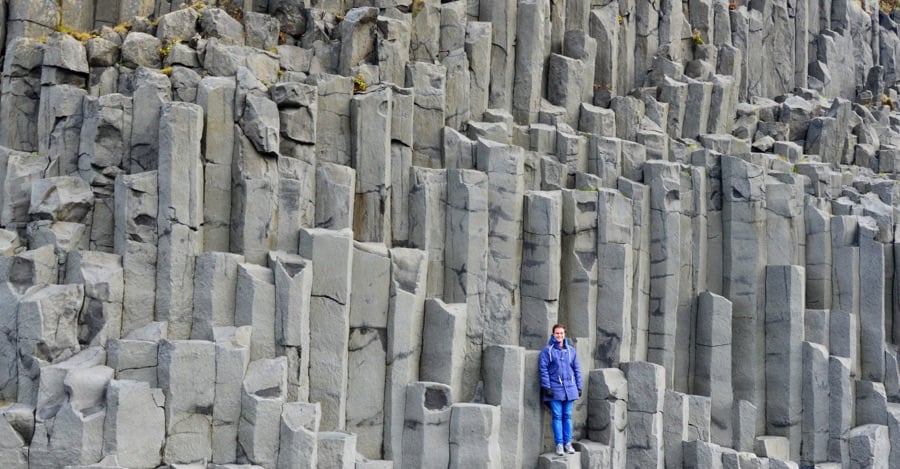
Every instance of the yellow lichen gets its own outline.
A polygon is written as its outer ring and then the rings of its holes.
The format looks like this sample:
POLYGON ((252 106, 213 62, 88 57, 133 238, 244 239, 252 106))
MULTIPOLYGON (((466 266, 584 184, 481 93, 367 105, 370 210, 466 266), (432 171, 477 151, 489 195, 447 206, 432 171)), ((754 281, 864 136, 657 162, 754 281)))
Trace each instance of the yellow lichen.
POLYGON ((367 85, 362 74, 360 74, 353 78, 353 87, 354 85, 353 93, 359 93, 366 92, 367 88, 367 85))

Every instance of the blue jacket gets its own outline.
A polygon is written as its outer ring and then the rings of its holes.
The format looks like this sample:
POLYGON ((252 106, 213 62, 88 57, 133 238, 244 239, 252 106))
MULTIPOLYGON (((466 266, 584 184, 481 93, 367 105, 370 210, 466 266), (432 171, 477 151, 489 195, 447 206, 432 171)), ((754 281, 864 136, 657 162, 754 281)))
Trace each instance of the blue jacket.
POLYGON ((575 349, 564 339, 563 348, 559 348, 558 343, 552 336, 547 345, 542 350, 539 357, 539 369, 542 388, 548 388, 552 390, 552 396, 543 395, 543 401, 548 402, 552 400, 563 401, 574 400, 579 397, 578 392, 582 387, 582 377, 579 363, 575 349))

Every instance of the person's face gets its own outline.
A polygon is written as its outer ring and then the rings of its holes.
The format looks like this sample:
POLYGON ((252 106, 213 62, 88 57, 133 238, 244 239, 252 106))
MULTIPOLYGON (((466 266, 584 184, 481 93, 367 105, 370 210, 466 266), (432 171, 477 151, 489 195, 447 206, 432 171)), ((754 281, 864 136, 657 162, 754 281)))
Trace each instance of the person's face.
POLYGON ((557 328, 553 331, 553 335, 557 342, 562 343, 566 336, 565 329, 561 328, 557 328))

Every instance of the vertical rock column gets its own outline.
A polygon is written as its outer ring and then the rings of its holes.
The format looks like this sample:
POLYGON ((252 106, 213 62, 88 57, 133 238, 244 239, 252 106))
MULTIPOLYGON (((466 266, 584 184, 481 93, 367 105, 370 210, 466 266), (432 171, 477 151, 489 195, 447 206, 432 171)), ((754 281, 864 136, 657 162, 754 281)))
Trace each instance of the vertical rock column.
POLYGON ((66 283, 84 284, 85 296, 79 322, 79 342, 93 346, 106 346, 108 340, 121 338, 123 305, 124 277, 121 257, 115 254, 90 251, 75 251, 68 256, 66 270, 66 283))
POLYGON ((804 333, 804 325, 803 321, 805 300, 804 272, 802 267, 768 265, 766 269, 766 293, 765 324, 766 360, 765 364, 766 384, 766 414, 767 434, 786 437, 790 443, 790 456, 793 461, 799 459, 801 446, 802 388, 803 371, 802 340, 804 333))
POLYGON ((280 444, 281 417, 286 394, 287 359, 283 356, 273 359, 264 359, 251 362, 248 367, 241 390, 241 417, 238 427, 238 442, 240 451, 250 463, 265 467, 275 467, 280 444))
POLYGON ((449 446, 452 393, 450 387, 438 383, 424 382, 409 383, 406 392, 406 404, 403 433, 403 467, 448 467, 450 456, 449 446))
POLYGON ((414 139, 413 125, 414 105, 414 89, 395 87, 392 89, 391 122, 391 160, 390 164, 391 172, 391 217, 392 225, 391 239, 396 246, 408 246, 411 227, 409 221, 410 194, 412 185, 412 150, 414 139))
POLYGON ((486 344, 517 344, 521 326, 520 303, 520 280, 522 244, 522 226, 524 199, 524 156, 521 147, 506 145, 479 138, 476 148, 476 167, 487 175, 488 197, 488 252, 486 304, 487 315, 484 333, 486 344))
POLYGON ((500 410, 500 423, 499 442, 501 453, 501 467, 521 467, 523 463, 524 385, 525 372, 524 349, 520 347, 510 346, 490 346, 484 350, 484 394, 486 403, 497 406, 500 410))
POLYGON ((317 86, 318 94, 316 128, 316 160, 330 162, 346 165, 350 164, 351 158, 351 131, 350 103, 353 92, 353 83, 351 78, 325 74, 320 74, 309 84, 317 86))
POLYGON ((851 365, 849 359, 832 355, 829 359, 829 426, 828 461, 839 461, 845 464, 849 462, 849 445, 848 434, 852 427, 854 418, 853 379, 851 375, 851 365))
POLYGON ((831 288, 832 280, 832 264, 831 231, 830 215, 814 205, 808 205, 805 210, 806 242, 806 295, 807 307, 813 309, 830 309, 832 302, 831 288))
POLYGON ((693 393, 703 396, 709 396, 711 400, 711 432, 710 439, 713 443, 726 447, 732 446, 732 433, 731 429, 733 396, 732 387, 732 303, 723 297, 709 292, 702 292, 699 297, 696 338, 694 349, 695 363, 693 381, 693 393))
POLYGON ((352 280, 353 290, 350 299, 350 316, 347 409, 347 431, 357 435, 357 452, 370 459, 381 459, 384 418, 384 387, 386 370, 387 328, 390 299, 391 263, 388 249, 381 243, 363 243, 355 242, 352 265, 352 280))
POLYGON ((426 296, 424 288, 427 274, 427 252, 404 248, 393 248, 391 252, 391 277, 390 298, 387 327, 387 365, 384 395, 384 458, 393 460, 395 464, 404 467, 402 433, 404 417, 406 410, 406 388, 409 383, 418 381, 422 346, 422 336, 426 296))
POLYGON ((159 146, 159 120, 163 104, 172 100, 172 85, 168 77, 162 73, 143 67, 139 67, 132 76, 134 91, 132 97, 133 108, 139 111, 133 114, 130 138, 130 159, 128 163, 129 173, 135 173, 157 169, 159 146))
POLYGON ((444 167, 442 155, 442 130, 445 124, 446 70, 443 65, 420 62, 411 62, 406 65, 405 85, 414 89, 414 112, 413 129, 415 137, 413 144, 413 165, 434 168, 444 167))
POLYGON ((874 220, 868 217, 861 217, 859 221, 859 241, 860 289, 859 293, 860 301, 859 311, 861 379, 876 382, 884 382, 885 372, 885 340, 886 336, 885 321, 885 252, 884 245, 876 239, 878 228, 874 220))
POLYGON ((430 297, 443 295, 444 286, 444 253, 447 211, 447 171, 441 170, 413 167, 410 170, 409 209, 408 213, 409 223, 409 243, 410 247, 421 249, 428 253, 428 269, 426 295, 430 297))
POLYGON ((491 73, 492 27, 491 22, 469 21, 466 26, 465 50, 467 55, 469 66, 469 115, 472 121, 480 121, 485 110, 488 109, 491 73))
POLYGON ((503 0, 494 2, 480 2, 479 20, 492 23, 492 46, 491 51, 489 108, 510 109, 513 97, 516 49, 515 41, 517 29, 517 0, 503 0))
POLYGON ((676 333, 676 357, 675 388, 686 393, 690 390, 694 365, 693 350, 691 344, 696 343, 696 333, 698 306, 698 294, 708 289, 707 284, 708 223, 707 218, 707 176, 706 167, 682 167, 681 173, 680 199, 682 208, 680 238, 681 239, 679 293, 676 333))
POLYGON ((646 362, 628 362, 621 365, 628 383, 627 420, 627 444, 626 467, 663 467, 663 413, 666 384, 666 370, 661 366, 646 362))
POLYGON ((122 336, 155 320, 155 297, 156 287, 158 242, 157 229, 157 217, 159 205, 158 194, 157 170, 131 175, 120 175, 115 181, 115 252, 122 257, 124 281, 123 308, 121 331, 122 336))
POLYGON ((294 82, 275 85, 270 90, 271 97, 278 107, 280 131, 280 149, 278 159, 279 187, 278 202, 279 218, 276 245, 277 249, 292 252, 296 249, 300 227, 311 227, 315 225, 316 177, 316 131, 318 108, 318 93, 315 86, 294 82))
POLYGON ((733 363, 741 363, 745 365, 733 368, 734 398, 748 401, 756 407, 758 417, 756 421, 758 430, 763 430, 765 423, 765 372, 764 267, 765 261, 763 191, 763 168, 734 157, 722 156, 723 229, 723 296, 732 300, 732 351, 733 363))
MULTIPOLYGON (((598 266, 597 249, 598 197, 596 191, 562 190, 562 199, 561 292, 560 290, 559 321, 567 325, 567 336, 592 338, 596 332, 597 290, 597 280, 598 266)), ((544 332, 544 346, 551 332, 548 327, 544 332)), ((586 361, 583 368, 590 369, 586 361)), ((582 356, 583 361, 589 357, 582 356)))
POLYGON ((168 338, 173 339, 186 339, 190 337, 192 318, 194 257, 202 251, 202 239, 200 230, 203 219, 203 179, 200 146, 202 134, 203 112, 200 106, 187 103, 168 103, 162 108, 159 126, 159 159, 158 182, 159 206, 157 222, 159 237, 157 260, 156 297, 157 319, 168 321, 168 338))
MULTIPOLYGON (((247 93, 241 102, 242 93, 236 95, 236 112, 240 116, 234 128, 234 154, 232 160, 232 192, 230 236, 230 251, 243 254, 248 263, 265 264, 267 253, 275 247, 278 222, 278 206, 277 199, 279 192, 278 163, 277 155, 280 139, 278 110, 274 102, 254 90, 255 94, 247 93)), ((239 79, 238 88, 243 90, 248 86, 239 79)))
POLYGON ((860 369, 860 338, 859 333, 860 321, 860 287, 859 226, 857 217, 851 215, 831 216, 832 276, 832 305, 829 318, 829 349, 832 356, 848 358, 852 377, 858 377, 860 369))
POLYGON ((191 333, 191 339, 208 340, 214 340, 214 332, 216 327, 234 326, 235 316, 235 293, 238 264, 243 263, 245 259, 241 255, 224 252, 206 252, 196 256, 195 265, 193 311, 191 333))
POLYGON ((530 124, 537 121, 542 99, 546 88, 544 72, 550 52, 550 0, 525 0, 518 3, 516 17, 516 37, 515 76, 518 78, 512 91, 512 115, 517 123, 530 124))
POLYGON ((647 360, 663 366, 666 372, 666 383, 671 387, 674 382, 678 298, 679 292, 680 244, 685 241, 680 239, 680 213, 681 209, 679 168, 675 164, 659 161, 651 161, 644 164, 645 180, 650 188, 650 278, 649 331, 647 360))
POLYGON ((425 313, 422 337, 422 351, 419 375, 420 380, 442 383, 449 386, 454 395, 461 393, 463 368, 465 357, 466 307, 464 303, 447 304, 436 298, 429 298, 425 303, 425 313))
POLYGON ((198 86, 196 103, 204 109, 204 138, 203 171, 204 178, 203 219, 203 250, 228 252, 230 245, 230 236, 232 189, 231 168, 234 151, 234 127, 235 115, 234 102, 236 84, 233 78, 217 77, 210 76, 202 79, 198 86))
MULTIPOLYGON (((7 125, 0 127, 0 144, 11 149, 30 152, 39 150, 38 127, 33 124, 39 113, 40 81, 43 52, 43 43, 29 37, 14 37, 8 44, 9 53, 4 63, 1 82, 3 91, 0 95, 0 115, 7 125)), ((29 21, 15 22, 20 25, 39 27, 29 21)))
POLYGON ((452 406, 451 410, 449 439, 450 445, 450 462, 448 467, 452 469, 459 469, 477 466, 492 469, 504 467, 502 461, 502 455, 499 442, 501 418, 499 407, 482 404, 468 403, 460 403, 452 406))
POLYGON ((482 347, 488 316, 485 296, 487 279, 489 222, 488 203, 488 177, 483 173, 472 170, 458 170, 452 169, 447 171, 447 204, 445 237, 444 294, 445 301, 461 303, 465 302, 467 306, 466 357, 464 368, 463 389, 459 400, 464 402, 471 399, 480 376, 482 347))
MULTIPOLYGON (((114 232, 113 219, 114 201, 112 197, 115 178, 118 174, 130 172, 130 142, 132 130, 132 98, 117 94, 110 94, 95 98, 83 98, 83 112, 84 118, 80 137, 78 167, 79 176, 91 185, 95 197, 90 230, 90 249, 111 252, 114 246, 114 232)), ((161 145, 160 150, 160 160, 164 150, 161 145)), ((196 142, 198 149, 200 141, 198 137, 196 142)), ((185 128, 184 132, 191 132, 185 128)))
POLYGON ((632 218, 632 208, 629 200, 617 191, 601 188, 598 192, 598 282, 596 347, 593 354, 597 366, 603 368, 615 367, 622 362, 631 361, 632 342, 632 299, 633 279, 632 218))
POLYGON ((166 441, 163 457, 164 464, 188 463, 202 459, 209 459, 212 455, 211 437, 212 417, 208 410, 214 405, 216 368, 214 343, 206 341, 171 341, 165 340, 160 343, 158 378, 160 387, 165 395, 166 441))
POLYGON ((348 369, 351 273, 353 259, 352 234, 349 230, 335 231, 315 228, 301 230, 298 254, 312 261, 314 275, 312 280, 309 321, 310 333, 310 350, 316 352, 310 354, 309 371, 309 401, 322 403, 322 430, 339 430, 345 428, 348 369))
POLYGON ((444 113, 446 127, 457 129, 469 120, 470 102, 469 60, 465 50, 465 40, 467 20, 466 13, 467 1, 456 1, 442 4, 440 9, 441 16, 439 50, 438 56, 441 62, 446 68, 446 97, 444 113))
POLYGON ((389 87, 381 87, 370 92, 355 95, 351 101, 351 128, 352 132, 351 159, 352 165, 356 170, 356 200, 353 216, 353 229, 355 238, 362 241, 391 243, 392 224, 391 193, 392 176, 391 165, 391 145, 392 93, 389 87))
POLYGON ((602 462, 611 467, 625 467, 627 451, 626 441, 628 388, 624 373, 618 368, 590 370, 590 385, 588 391, 588 424, 587 433, 588 439, 604 444, 610 448, 610 460, 602 462))
POLYGON ((632 347, 631 356, 634 361, 646 360, 648 348, 650 273, 650 197, 650 190, 648 186, 620 177, 617 183, 619 189, 630 201, 633 222, 631 243, 633 250, 633 270, 631 307, 632 347))
POLYGON ((38 124, 39 145, 38 152, 56 162, 59 175, 77 175, 78 156, 80 132, 83 122, 83 99, 86 94, 85 90, 71 85, 61 84, 42 88, 38 124))
POLYGON ((270 263, 275 283, 275 334, 276 350, 288 357, 288 364, 286 398, 286 402, 303 401, 308 400, 309 386, 310 333, 310 302, 313 273, 312 262, 297 255, 280 255, 270 263))
POLYGON ((212 459, 213 463, 227 464, 234 461, 237 453, 238 428, 241 416, 241 401, 242 385, 250 360, 250 339, 252 327, 246 326, 235 328, 217 328, 215 338, 215 392, 212 415, 212 459))
POLYGON ((270 268, 250 263, 242 263, 237 265, 237 276, 235 294, 235 303, 234 326, 252 326, 253 330, 250 343, 250 361, 275 358, 278 353, 275 338, 275 294, 274 275, 270 268))
POLYGON ((519 344, 529 349, 536 350, 541 349, 546 343, 550 329, 557 319, 559 307, 561 245, 562 206, 560 192, 527 191, 525 195, 523 230, 523 243, 521 269, 521 330, 519 344))
POLYGON ((827 457, 829 433, 829 402, 828 357, 827 348, 820 344, 803 341, 802 401, 802 413, 800 459, 801 464, 812 465, 827 461, 827 457))

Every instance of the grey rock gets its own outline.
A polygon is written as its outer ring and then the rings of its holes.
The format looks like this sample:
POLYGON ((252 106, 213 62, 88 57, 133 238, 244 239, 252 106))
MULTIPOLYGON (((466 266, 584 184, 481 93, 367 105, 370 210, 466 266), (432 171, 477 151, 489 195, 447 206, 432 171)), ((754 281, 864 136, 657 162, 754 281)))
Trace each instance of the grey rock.
POLYGON ((215 38, 219 40, 222 44, 244 46, 244 28, 242 24, 230 16, 225 10, 217 8, 209 8, 204 11, 200 18, 200 30, 204 37, 215 38))
POLYGON ((177 41, 187 41, 193 38, 196 33, 197 27, 197 22, 201 15, 193 8, 182 8, 160 16, 156 31, 156 37, 163 41, 170 43, 177 41))
POLYGON ((29 213, 33 218, 79 223, 84 223, 88 213, 93 207, 93 194, 89 186, 80 178, 69 176, 40 179, 33 183, 31 189, 31 200, 29 206, 29 213))
POLYGON ((167 463, 184 463, 211 457, 211 443, 212 419, 210 415, 199 411, 214 405, 215 361, 214 343, 206 341, 172 341, 164 340, 160 342, 159 357, 159 385, 165 394, 166 438, 163 461, 167 463))
POLYGON ((123 42, 121 48, 121 53, 122 63, 127 66, 133 67, 137 67, 141 66, 151 68, 159 68, 161 63, 159 51, 161 47, 161 41, 155 37, 145 33, 137 32, 130 32, 123 42))
POLYGON ((449 439, 450 445, 450 461, 448 467, 453 468, 469 467, 473 464, 488 468, 501 467, 501 454, 499 442, 500 418, 500 411, 498 407, 482 404, 461 403, 452 405, 451 411, 449 439))
POLYGON ((452 394, 450 386, 429 382, 415 382, 408 385, 406 395, 406 409, 405 424, 403 434, 403 464, 412 467, 448 467, 450 462, 450 424, 453 407, 452 394))
POLYGON ((265 50, 274 49, 278 44, 279 26, 279 22, 277 18, 269 15, 248 11, 243 16, 243 22, 247 46, 265 50))
POLYGON ((124 380, 111 380, 107 392, 107 408, 103 433, 103 454, 115 454, 120 464, 129 467, 154 467, 159 464, 165 437, 164 395, 162 391, 151 387, 146 383, 124 380))

